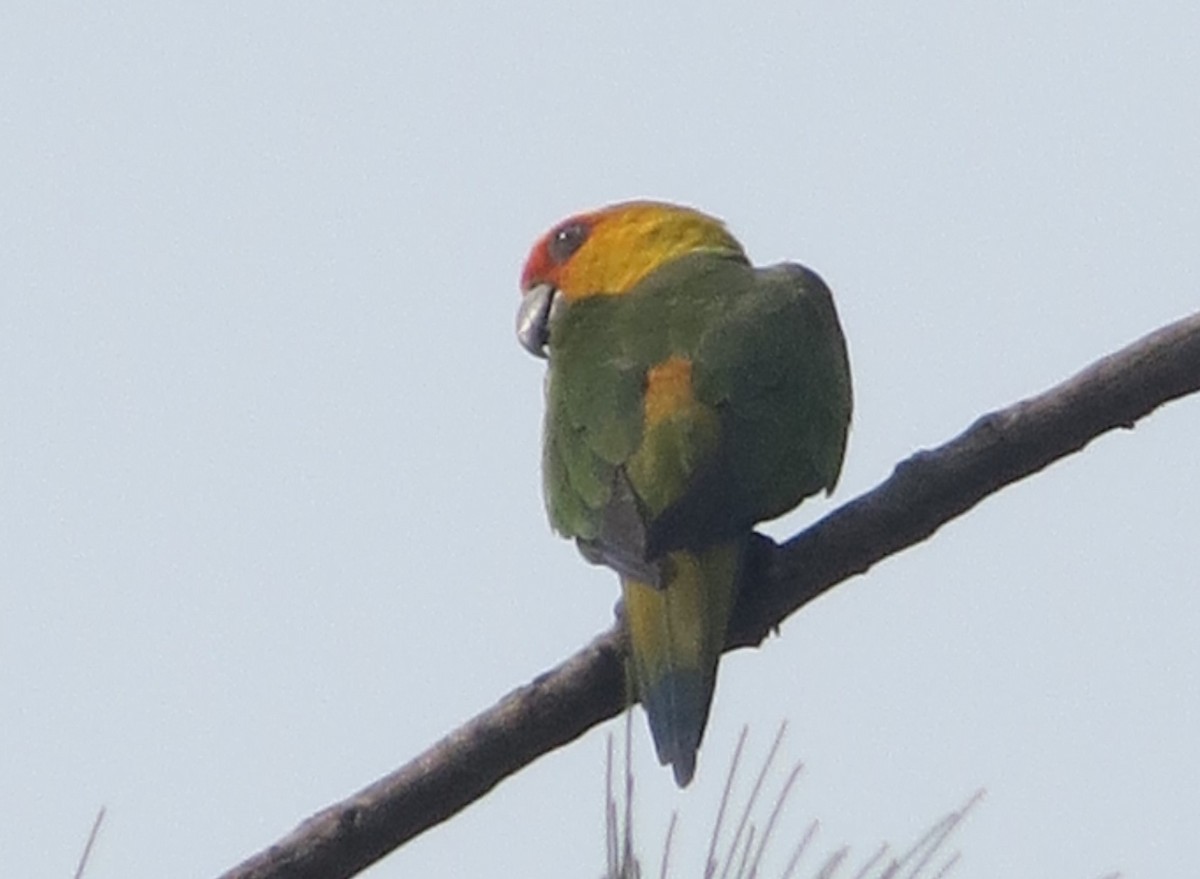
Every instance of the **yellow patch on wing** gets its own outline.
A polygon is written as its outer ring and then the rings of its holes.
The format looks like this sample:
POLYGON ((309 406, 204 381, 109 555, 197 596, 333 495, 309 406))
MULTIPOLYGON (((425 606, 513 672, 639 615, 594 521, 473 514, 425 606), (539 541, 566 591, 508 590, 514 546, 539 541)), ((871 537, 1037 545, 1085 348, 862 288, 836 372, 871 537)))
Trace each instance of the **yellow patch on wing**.
POLYGON ((686 493, 696 472, 717 447, 720 434, 720 425, 715 411, 695 398, 692 380, 692 363, 684 357, 673 356, 648 370, 643 405, 643 431, 640 445, 624 466, 632 486, 652 516, 657 516, 686 493))
POLYGON ((692 364, 690 360, 679 356, 673 356, 648 370, 647 385, 643 404, 645 426, 649 428, 661 423, 694 403, 692 380, 692 364))

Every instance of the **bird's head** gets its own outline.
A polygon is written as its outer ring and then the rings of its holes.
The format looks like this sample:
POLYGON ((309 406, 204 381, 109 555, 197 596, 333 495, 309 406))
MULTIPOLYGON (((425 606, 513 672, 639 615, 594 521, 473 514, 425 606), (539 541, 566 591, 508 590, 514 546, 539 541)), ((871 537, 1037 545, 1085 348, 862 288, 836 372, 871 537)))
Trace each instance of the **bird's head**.
POLYGON ((663 202, 635 201, 616 204, 570 217, 552 228, 535 243, 526 261, 521 277, 522 302, 518 313, 517 334, 522 345, 533 354, 544 357, 554 311, 592 295, 624 295, 653 270, 678 257, 698 251, 723 253, 745 259, 744 250, 719 220, 693 209, 663 202))

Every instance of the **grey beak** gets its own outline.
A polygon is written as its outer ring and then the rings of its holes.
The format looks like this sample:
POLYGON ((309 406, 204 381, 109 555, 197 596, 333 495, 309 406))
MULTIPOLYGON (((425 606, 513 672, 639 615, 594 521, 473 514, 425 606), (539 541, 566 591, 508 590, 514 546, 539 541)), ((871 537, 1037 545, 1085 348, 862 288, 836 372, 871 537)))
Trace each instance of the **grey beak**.
POLYGON ((517 314, 516 331, 517 337, 522 346, 533 355, 543 358, 547 357, 546 346, 549 339, 549 327, 551 312, 557 296, 557 290, 549 284, 539 284, 524 294, 517 314))

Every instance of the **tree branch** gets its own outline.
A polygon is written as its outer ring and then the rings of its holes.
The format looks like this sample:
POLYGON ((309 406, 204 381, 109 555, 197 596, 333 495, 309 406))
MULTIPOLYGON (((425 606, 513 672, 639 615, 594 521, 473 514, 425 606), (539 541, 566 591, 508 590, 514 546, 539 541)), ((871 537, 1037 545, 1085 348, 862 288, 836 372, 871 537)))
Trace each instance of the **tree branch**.
POLYGON ((780 621, 839 582, 865 571, 884 558, 928 538, 945 523, 972 508, 988 495, 1081 449, 1092 440, 1115 427, 1133 429, 1134 423, 1168 401, 1200 390, 1200 316, 1198 312, 1154 332, 1091 365, 1064 382, 1039 395, 979 417, 964 433, 935 449, 919 451, 897 465, 890 478, 860 497, 853 499, 770 553, 759 552, 760 587, 743 596, 729 636, 729 647, 757 645, 780 621))
MULTIPOLYGON (((888 479, 778 547, 764 536, 753 545, 750 581, 737 606, 727 648, 757 645, 791 613, 843 580, 863 572, 882 559, 929 537, 944 523, 964 513, 988 495, 1076 451, 1114 427, 1128 427, 1164 403, 1200 389, 1200 311, 1155 332, 1092 365, 1050 391, 981 417, 961 435, 934 450, 920 451, 898 465, 888 479)), ((625 702, 621 635, 614 627, 560 665, 513 692, 395 772, 308 819, 285 838, 226 873, 221 879, 266 879, 270 877, 349 877, 425 830, 450 817, 535 758, 570 741, 623 709, 625 702)))

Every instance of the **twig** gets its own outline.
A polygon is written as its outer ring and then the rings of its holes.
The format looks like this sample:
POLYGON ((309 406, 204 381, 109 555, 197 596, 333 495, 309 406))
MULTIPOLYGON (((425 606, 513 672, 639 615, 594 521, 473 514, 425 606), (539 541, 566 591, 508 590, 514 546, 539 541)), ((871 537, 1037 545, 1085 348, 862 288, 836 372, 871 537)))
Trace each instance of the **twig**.
POLYGON ((99 810, 91 828, 88 838, 74 874, 74 879, 81 879, 87 864, 102 822, 106 812, 106 807, 102 806, 99 810))

